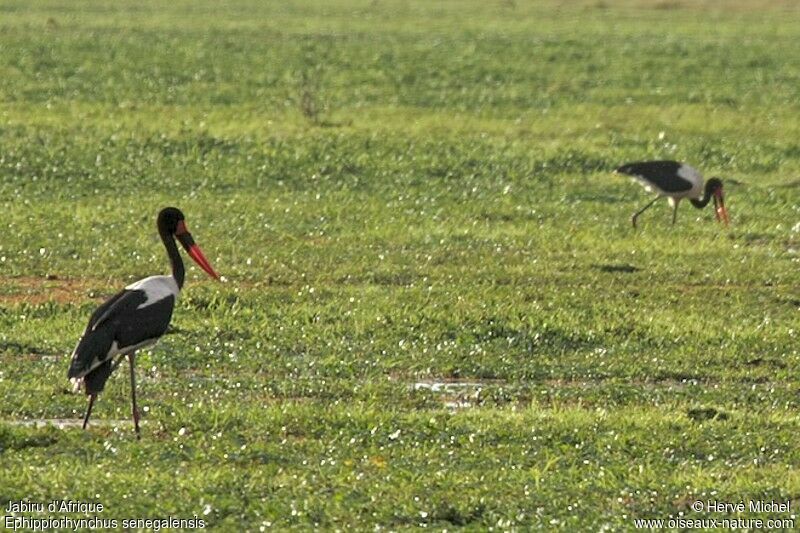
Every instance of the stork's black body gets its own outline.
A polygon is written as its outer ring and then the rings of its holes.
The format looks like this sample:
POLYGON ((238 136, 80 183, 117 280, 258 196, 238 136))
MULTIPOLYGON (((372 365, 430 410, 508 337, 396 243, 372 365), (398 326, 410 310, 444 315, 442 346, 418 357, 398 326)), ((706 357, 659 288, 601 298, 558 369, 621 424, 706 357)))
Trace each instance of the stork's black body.
POLYGON ((68 375, 70 379, 83 378, 87 395, 102 392, 112 369, 112 361, 115 357, 155 343, 166 332, 169 325, 176 300, 174 296, 167 296, 147 306, 139 308, 147 301, 146 291, 140 289, 134 290, 125 289, 100 306, 93 314, 86 329, 75 350, 68 375))
POLYGON ((176 245, 175 238, 179 240, 192 258, 212 277, 218 278, 187 230, 182 212, 174 208, 166 208, 158 215, 158 229, 172 266, 172 274, 167 276, 151 276, 130 285, 104 303, 93 313, 72 357, 68 377, 77 388, 83 387, 90 398, 83 426, 85 430, 97 394, 103 391, 106 382, 123 357, 128 356, 130 367, 133 420, 138 438, 139 432, 139 415, 136 407, 135 390, 134 357, 137 350, 155 344, 167 331, 178 295, 183 285, 185 276, 184 266, 176 245))
POLYGON ((649 185, 665 193, 678 193, 691 191, 695 184, 694 180, 683 176, 681 170, 687 166, 679 162, 673 161, 652 161, 627 164, 620 167, 616 170, 619 173, 635 176, 647 181, 649 185))
POLYGON ((637 218, 660 198, 667 197, 673 209, 672 224, 676 222, 678 204, 683 199, 687 197, 695 208, 704 208, 713 197, 715 208, 715 214, 717 219, 727 224, 728 218, 724 203, 724 196, 722 182, 719 178, 711 178, 704 185, 701 173, 689 165, 675 161, 649 161, 626 164, 616 169, 617 173, 629 175, 640 183, 647 191, 658 193, 655 198, 632 216, 632 223, 635 228, 637 218))

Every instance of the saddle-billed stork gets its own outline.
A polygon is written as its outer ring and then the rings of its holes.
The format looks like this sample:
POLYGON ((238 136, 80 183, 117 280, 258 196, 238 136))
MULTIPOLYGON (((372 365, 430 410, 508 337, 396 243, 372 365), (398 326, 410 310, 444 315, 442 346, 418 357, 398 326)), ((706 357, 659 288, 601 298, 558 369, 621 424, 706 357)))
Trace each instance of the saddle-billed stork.
POLYGON ((717 177, 710 178, 703 186, 703 178, 700 172, 691 166, 675 161, 650 161, 630 163, 620 166, 615 172, 631 176, 644 186, 648 192, 654 192, 659 195, 632 216, 632 223, 635 229, 638 216, 650 207, 660 198, 667 197, 673 209, 672 224, 676 222, 678 203, 684 198, 689 198, 690 202, 697 208, 704 208, 713 197, 717 220, 727 225, 729 221, 724 202, 723 182, 717 177))
POLYGON ((148 277, 131 284, 101 305, 92 315, 86 328, 73 353, 67 376, 78 391, 83 385, 89 400, 83 423, 85 430, 97 394, 101 392, 111 374, 127 355, 130 365, 132 415, 137 438, 140 438, 139 415, 136 404, 134 364, 135 352, 140 349, 155 344, 166 331, 171 319, 177 297, 184 283, 185 269, 175 241, 177 239, 196 263, 213 278, 220 279, 188 231, 183 213, 178 208, 168 207, 160 212, 157 219, 157 227, 171 263, 172 275, 148 277))

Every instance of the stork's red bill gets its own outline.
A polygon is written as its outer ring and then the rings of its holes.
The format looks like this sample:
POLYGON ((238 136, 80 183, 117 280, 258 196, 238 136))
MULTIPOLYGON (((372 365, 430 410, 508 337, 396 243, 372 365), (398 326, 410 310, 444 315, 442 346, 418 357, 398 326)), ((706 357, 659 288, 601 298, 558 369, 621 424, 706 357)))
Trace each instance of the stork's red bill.
POLYGON ((717 220, 723 222, 727 226, 729 223, 729 219, 726 207, 725 208, 723 189, 721 184, 717 191, 716 190, 713 197, 716 217, 717 220))
POLYGON ((215 279, 219 279, 219 275, 214 270, 204 255, 201 249, 194 241, 186 226, 185 220, 180 220, 177 225, 175 235, 189 255, 205 272, 215 279))

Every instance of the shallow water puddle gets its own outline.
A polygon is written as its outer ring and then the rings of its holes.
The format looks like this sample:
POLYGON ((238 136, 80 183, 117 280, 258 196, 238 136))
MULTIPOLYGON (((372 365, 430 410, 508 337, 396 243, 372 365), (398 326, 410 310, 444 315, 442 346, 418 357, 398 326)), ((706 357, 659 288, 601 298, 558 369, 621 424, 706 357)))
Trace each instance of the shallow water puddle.
POLYGON ((66 356, 62 354, 24 354, 20 355, 4 354, 0 356, 0 360, 12 362, 15 361, 41 362, 54 363, 64 359, 66 356))
POLYGON ((439 395, 444 406, 450 409, 463 409, 477 406, 480 401, 480 396, 483 389, 487 386, 501 384, 504 382, 497 380, 473 381, 443 380, 421 380, 412 384, 412 390, 417 391, 425 390, 439 395))
POLYGON ((476 403, 464 400, 446 400, 442 402, 444 406, 450 409, 462 409, 466 408, 475 407, 476 403))
POLYGON ((413 390, 429 390, 432 392, 439 392, 443 393, 452 392, 461 392, 471 390, 480 389, 487 385, 487 383, 473 382, 428 381, 427 381, 420 381, 413 384, 413 390))
MULTIPOLYGON (((59 429, 76 428, 81 428, 83 423, 83 418, 78 418, 74 419, 38 419, 16 420, 6 420, 0 421, 3 424, 7 424, 12 426, 42 428, 49 426, 54 426, 59 429)), ((97 426, 109 426, 114 427, 122 425, 129 425, 133 423, 130 419, 120 420, 100 420, 91 419, 88 427, 97 426)), ((140 425, 146 425, 146 421, 141 420, 140 425)))

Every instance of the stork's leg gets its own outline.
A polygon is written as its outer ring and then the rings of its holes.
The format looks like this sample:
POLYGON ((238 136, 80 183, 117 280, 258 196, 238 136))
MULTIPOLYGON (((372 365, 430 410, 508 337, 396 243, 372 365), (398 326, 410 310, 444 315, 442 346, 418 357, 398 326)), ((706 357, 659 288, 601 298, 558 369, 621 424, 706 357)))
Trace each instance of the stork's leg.
POLYGON ((129 353, 128 357, 130 365, 131 389, 132 407, 132 413, 137 439, 140 439, 139 415, 136 403, 136 389, 135 382, 134 363, 135 353, 129 353))
POLYGON ((673 200, 672 203, 673 210, 672 225, 675 225, 677 217, 677 210, 679 202, 678 200, 673 200))
POLYGON ((85 415, 82 428, 85 430, 87 426, 88 422, 96 396, 96 394, 90 394, 89 397, 89 401, 87 409, 85 415))
POLYGON ((641 214, 650 207, 659 199, 662 197, 659 195, 650 202, 640 210, 633 215, 631 220, 634 228, 636 228, 636 221, 639 215, 641 214))

